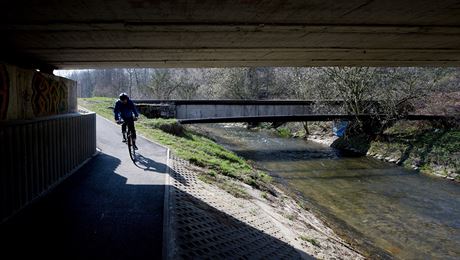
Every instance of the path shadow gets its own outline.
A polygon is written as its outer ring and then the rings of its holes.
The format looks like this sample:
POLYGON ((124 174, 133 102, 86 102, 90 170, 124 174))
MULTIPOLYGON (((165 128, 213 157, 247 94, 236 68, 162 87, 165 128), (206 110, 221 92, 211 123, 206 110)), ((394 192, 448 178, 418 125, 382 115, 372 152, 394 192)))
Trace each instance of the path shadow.
POLYGON ((370 147, 372 139, 372 137, 364 134, 359 135, 346 137, 340 137, 333 142, 330 146, 336 149, 340 150, 341 156, 352 157, 356 157, 361 156, 365 156, 370 147))
MULTIPOLYGON (((163 243, 163 214, 165 185, 136 185, 127 183, 127 179, 116 172, 122 162, 117 158, 103 153, 94 158, 74 174, 41 199, 31 204, 15 216, 0 226, 0 239, 2 239, 0 258, 4 259, 28 257, 32 254, 38 258, 87 259, 161 259, 163 243)), ((256 247, 261 252, 272 251, 274 256, 280 249, 293 254, 286 254, 286 259, 300 258, 300 254, 291 245, 250 226, 213 207, 202 200, 187 193, 182 193, 181 205, 187 204, 197 212, 206 212, 207 219, 195 219, 196 226, 183 221, 179 227, 181 240, 175 245, 179 247, 186 246, 191 253, 183 257, 190 258, 204 258, 203 252, 223 258, 236 258, 229 252, 236 252, 246 259, 251 257, 245 256, 245 252, 255 252, 256 247), (196 240, 194 228, 207 226, 213 222, 212 229, 221 232, 202 240, 196 240), (235 236, 231 234, 243 234, 245 238, 235 236)), ((144 157, 143 161, 148 171, 168 170, 165 165, 144 157)), ((171 176, 182 182, 187 178, 171 171, 171 176)), ((175 212, 184 216, 184 212, 175 212)))
MULTIPOLYGON (((172 172, 173 170, 168 166, 162 163, 158 162, 155 161, 138 153, 136 159, 135 166, 146 171, 150 171, 158 173, 158 172, 165 173, 172 172)), ((183 176, 181 175, 174 175, 174 174, 170 176, 172 177, 184 185, 188 185, 187 179, 183 178, 183 176)))
POLYGON ((85 259, 157 259, 162 257, 162 237, 164 185, 129 185, 126 178, 115 172, 121 161, 117 158, 102 153, 94 158, 44 197, 28 206, 14 217, 0 226, 2 244, 1 246, 0 259, 23 258, 29 258, 31 254, 36 258, 85 259))
POLYGON ((293 181, 294 180, 298 180, 319 179, 331 180, 338 179, 336 180, 353 179, 360 180, 365 179, 382 177, 395 176, 412 176, 414 175, 410 172, 401 172, 390 173, 386 172, 382 173, 372 173, 369 171, 367 171, 362 173, 356 172, 352 174, 348 175, 344 174, 330 175, 312 175, 298 176, 294 176, 284 177, 285 179, 293 181))
POLYGON ((288 149, 270 150, 242 149, 235 151, 235 153, 244 158, 245 158, 257 161, 302 161, 324 159, 328 159, 333 158, 339 154, 329 148, 322 150, 306 148, 301 150, 297 149, 288 149))
POLYGON ((136 153, 136 161, 134 162, 135 166, 145 171, 149 171, 166 173, 167 167, 165 164, 157 162, 149 158, 144 156, 140 153, 136 153))
POLYGON ((310 255, 293 247, 289 244, 263 231, 245 223, 234 217, 212 206, 201 199, 175 187, 171 187, 171 196, 176 196, 175 208, 171 210, 176 213, 171 217, 173 227, 170 233, 174 249, 169 254, 169 259, 316 259, 310 255))

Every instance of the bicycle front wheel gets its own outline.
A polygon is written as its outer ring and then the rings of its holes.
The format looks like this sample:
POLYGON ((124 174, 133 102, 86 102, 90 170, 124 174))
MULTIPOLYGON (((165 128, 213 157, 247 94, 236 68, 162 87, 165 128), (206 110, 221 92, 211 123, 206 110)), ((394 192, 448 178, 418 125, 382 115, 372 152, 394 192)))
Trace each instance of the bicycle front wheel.
POLYGON ((135 157, 136 153, 135 155, 135 150, 133 146, 134 143, 132 138, 131 135, 128 135, 128 148, 130 157, 133 162, 137 161, 136 160, 135 157))

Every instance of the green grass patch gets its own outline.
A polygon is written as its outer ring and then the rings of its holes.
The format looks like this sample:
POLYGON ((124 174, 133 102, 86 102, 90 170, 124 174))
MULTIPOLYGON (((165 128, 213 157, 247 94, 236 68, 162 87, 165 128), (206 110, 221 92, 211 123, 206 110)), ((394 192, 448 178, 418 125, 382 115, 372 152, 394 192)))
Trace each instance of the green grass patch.
POLYGON ((367 152, 379 155, 385 158, 389 158, 394 159, 404 166, 411 168, 415 165, 423 173, 440 175, 449 177, 451 175, 458 179, 454 173, 460 174, 460 129, 445 127, 437 122, 419 121, 399 121, 384 131, 384 133, 374 138, 364 134, 341 138, 335 141, 333 146, 340 149, 346 149, 351 148, 363 154, 367 152))
POLYGON ((460 129, 445 129, 433 127, 426 123, 418 122, 404 122, 395 125, 387 130, 381 140, 372 142, 369 151, 372 153, 377 153, 384 156, 391 155, 396 158, 400 159, 402 164, 408 166, 415 165, 419 167, 421 172, 430 173, 435 172, 442 175, 448 175, 448 171, 458 173, 460 173, 460 129))
POLYGON ((301 239, 304 241, 306 241, 317 247, 320 247, 320 243, 317 241, 315 239, 304 236, 300 236, 300 240, 301 239))
POLYGON ((205 174, 199 174, 197 178, 206 183, 214 185, 226 191, 236 197, 249 199, 251 197, 241 185, 232 181, 228 178, 222 177, 224 176, 219 175, 214 171, 210 171, 209 173, 205 174))
POLYGON ((265 199, 268 200, 269 198, 268 194, 266 192, 262 192, 261 196, 265 199))
POLYGON ((186 133, 184 133, 184 129, 181 124, 174 119, 165 119, 159 118, 157 119, 149 120, 145 120, 143 124, 147 127, 150 127, 155 129, 159 129, 167 133, 178 136, 182 136, 186 133))
POLYGON ((108 119, 113 120, 114 120, 113 112, 113 108, 115 104, 116 100, 116 99, 112 98, 100 97, 96 97, 92 98, 79 98, 78 101, 78 105, 93 111, 102 116, 108 119))
POLYGON ((277 127, 277 132, 279 136, 283 138, 287 138, 291 136, 291 132, 288 128, 280 127, 278 129, 277 127))
MULTIPOLYGON (((224 175, 241 181, 259 189, 271 191, 267 185, 271 180, 270 176, 253 168, 245 160, 206 137, 188 129, 179 124, 175 119, 149 119, 141 115, 136 124, 136 130, 146 137, 170 148, 173 153, 195 165, 205 168, 216 175, 224 175)), ((80 98, 78 101, 80 106, 87 108, 108 119, 113 120, 113 108, 115 99, 98 97, 96 98, 80 98)))

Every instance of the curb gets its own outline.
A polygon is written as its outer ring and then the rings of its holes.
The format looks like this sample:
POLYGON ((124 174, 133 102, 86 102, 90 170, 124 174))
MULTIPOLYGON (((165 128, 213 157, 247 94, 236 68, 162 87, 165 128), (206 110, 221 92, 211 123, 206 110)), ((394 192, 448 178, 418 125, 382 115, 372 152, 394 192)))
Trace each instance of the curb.
POLYGON ((170 151, 168 148, 167 153, 166 173, 165 180, 164 198, 163 219, 163 230, 162 259, 166 260, 171 258, 171 251, 170 253, 171 247, 170 242, 171 238, 170 221, 170 178, 171 174, 170 159, 170 151))

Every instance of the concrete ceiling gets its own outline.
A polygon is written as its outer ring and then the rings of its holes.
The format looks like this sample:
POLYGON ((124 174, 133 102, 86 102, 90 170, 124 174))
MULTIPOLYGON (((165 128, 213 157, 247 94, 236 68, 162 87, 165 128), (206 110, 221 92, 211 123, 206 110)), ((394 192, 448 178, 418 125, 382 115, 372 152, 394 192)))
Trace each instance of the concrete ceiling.
POLYGON ((398 66, 423 65, 460 66, 460 1, 446 0, 435 1, 431 0, 350 0, 346 1, 330 0, 188 0, 108 0, 104 1, 84 0, 63 1, 55 0, 1 0, 0 8, 1 58, 5 61, 39 67, 72 68, 119 67, 212 67, 235 66, 320 66, 341 65, 398 66))

